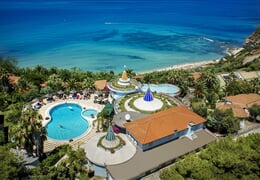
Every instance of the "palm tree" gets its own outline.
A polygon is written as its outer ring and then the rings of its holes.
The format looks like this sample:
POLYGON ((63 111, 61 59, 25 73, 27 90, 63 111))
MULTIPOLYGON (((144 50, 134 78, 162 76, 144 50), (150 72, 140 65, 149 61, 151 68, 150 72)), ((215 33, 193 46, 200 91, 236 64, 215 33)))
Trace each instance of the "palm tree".
POLYGON ((180 80, 181 76, 180 71, 176 70, 171 70, 168 75, 168 82, 172 84, 178 84, 176 83, 180 82, 180 80))
POLYGON ((259 93, 260 91, 260 79, 258 78, 254 78, 254 79, 250 81, 250 83, 252 87, 253 93, 259 93))
POLYGON ((204 82, 200 82, 198 81, 195 83, 194 90, 195 88, 194 92, 194 96, 197 98, 201 98, 205 97, 206 91, 206 87, 204 82))
POLYGON ((102 114, 100 113, 97 114, 97 120, 96 118, 97 124, 97 132, 101 131, 100 130, 100 124, 102 124, 103 118, 102 114))
POLYGON ((23 103, 19 102, 11 104, 7 107, 7 108, 5 112, 5 118, 7 121, 8 122, 17 123, 19 121, 22 114, 22 109, 24 105, 23 103))
POLYGON ((47 85, 51 87, 51 89, 52 89, 57 92, 58 91, 59 91, 62 86, 62 82, 63 83, 60 77, 56 74, 51 74, 53 75, 50 75, 47 81, 47 85))
POLYGON ((126 71, 129 78, 130 76, 130 78, 136 75, 136 73, 132 70, 134 69, 129 68, 131 69, 126 69, 126 71))
POLYGON ((41 88, 40 93, 43 94, 50 94, 54 93, 53 89, 49 86, 44 86, 46 87, 41 88))
POLYGON ((0 56, 0 67, 5 71, 9 73, 15 73, 17 70, 17 66, 16 68, 17 63, 16 59, 9 57, 5 59, 4 58, 0 56))
POLYGON ((34 68, 35 73, 42 75, 47 75, 48 73, 48 69, 45 68, 41 65, 36 65, 34 68))
POLYGON ((102 129, 104 133, 105 132, 109 124, 110 120, 110 118, 107 111, 101 111, 101 112, 97 114, 97 118, 95 122, 97 121, 97 132, 99 132, 101 127, 104 128, 102 129))
POLYGON ((84 89, 94 89, 95 88, 94 85, 94 80, 92 78, 86 77, 88 78, 85 78, 81 84, 83 90, 84 89))
POLYGON ((29 90, 34 87, 38 88, 32 83, 32 82, 25 77, 23 76, 21 76, 18 82, 18 86, 16 87, 20 90, 18 91, 24 92, 29 90))
POLYGON ((69 70, 65 69, 61 69, 62 70, 59 70, 58 76, 63 80, 61 81, 65 82, 69 80, 71 76, 71 72, 69 70))
POLYGON ((77 80, 74 78, 69 78, 71 79, 67 80, 66 85, 66 89, 69 91, 76 89, 77 89, 77 85, 75 84, 77 84, 77 80))
POLYGON ((217 78, 216 74, 212 71, 208 71, 210 70, 202 72, 201 76, 198 81, 203 81, 205 84, 207 89, 211 91, 213 90, 214 92, 218 92, 220 85, 219 79, 217 78))
POLYGON ((146 73, 148 74, 144 74, 143 82, 145 83, 149 83, 148 84, 153 82, 153 78, 154 80, 152 73, 146 73))
POLYGON ((16 139, 19 146, 25 148, 29 154, 33 154, 33 148, 35 145, 36 149, 36 155, 41 157, 43 153, 43 143, 45 139, 46 141, 46 131, 44 127, 42 127, 42 122, 41 124, 42 116, 38 113, 39 112, 32 109, 28 109, 23 112, 22 113, 20 121, 18 121, 12 129, 15 135, 15 139, 16 139))
POLYGON ((2 89, 2 91, 6 91, 7 92, 9 91, 11 86, 9 82, 8 76, 8 72, 2 67, 0 69, 0 85, 2 89))
POLYGON ((171 70, 168 75, 168 83, 175 84, 181 88, 182 97, 183 96, 185 96, 188 92, 188 88, 189 86, 194 84, 194 80, 188 71, 182 70, 171 70))

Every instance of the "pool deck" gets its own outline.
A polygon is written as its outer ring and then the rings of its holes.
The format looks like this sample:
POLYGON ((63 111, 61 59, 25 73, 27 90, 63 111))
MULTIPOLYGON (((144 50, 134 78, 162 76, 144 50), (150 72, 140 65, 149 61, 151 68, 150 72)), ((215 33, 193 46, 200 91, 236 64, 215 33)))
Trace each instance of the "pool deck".
MULTIPOLYGON (((49 117, 49 113, 48 113, 51 108, 57 105, 65 103, 73 103, 78 104, 84 108, 85 109, 94 109, 98 111, 99 113, 104 107, 104 105, 94 103, 94 98, 95 94, 92 94, 90 98, 90 99, 85 100, 81 99, 69 99, 63 100, 59 99, 55 99, 55 101, 50 103, 47 103, 40 108, 39 111, 43 118, 42 124, 44 126, 50 121, 45 119, 49 117)), ((79 147, 79 146, 92 138, 96 133, 96 128, 92 126, 92 123, 94 119, 89 118, 90 127, 88 131, 82 135, 74 139, 71 142, 67 141, 63 141, 55 140, 48 138, 47 139, 44 143, 44 152, 46 153, 51 151, 57 147, 64 144, 70 144, 75 148, 79 147)))
POLYGON ((119 136, 125 141, 125 145, 117 149, 116 149, 114 153, 112 153, 108 150, 104 150, 103 148, 97 146, 99 140, 103 135, 104 137, 106 133, 99 133, 94 136, 87 142, 84 144, 80 146, 85 149, 86 155, 91 162, 100 166, 120 164, 129 160, 134 156, 136 152, 136 148, 129 140, 125 134, 117 134, 117 136, 119 136))
MULTIPOLYGON (((71 141, 59 141, 48 138, 44 143, 44 152, 47 153, 53 150, 57 147, 64 144, 69 144, 74 148, 72 149, 84 148, 87 156, 91 162, 105 167, 109 176, 115 179, 138 179, 160 169, 166 165, 173 162, 178 157, 202 147, 217 139, 212 134, 204 130, 196 132, 197 138, 191 140, 187 138, 183 138, 164 144, 160 146, 144 152, 134 146, 124 134, 119 134, 121 138, 123 138, 126 143, 126 145, 122 147, 116 152, 111 154, 110 151, 105 151, 104 149, 97 147, 97 142, 101 136, 105 135, 105 133, 96 133, 97 128, 92 126, 93 119, 89 119, 90 127, 88 131, 79 137, 76 138, 71 141)), ((94 109, 100 112, 104 107, 104 105, 94 103, 94 93, 89 100, 72 99, 62 100, 58 99, 51 103, 48 103, 40 108, 39 112, 43 117, 43 125, 45 125, 50 121, 45 118, 50 116, 48 112, 54 106, 65 103, 75 103, 81 105, 85 109, 94 109)))

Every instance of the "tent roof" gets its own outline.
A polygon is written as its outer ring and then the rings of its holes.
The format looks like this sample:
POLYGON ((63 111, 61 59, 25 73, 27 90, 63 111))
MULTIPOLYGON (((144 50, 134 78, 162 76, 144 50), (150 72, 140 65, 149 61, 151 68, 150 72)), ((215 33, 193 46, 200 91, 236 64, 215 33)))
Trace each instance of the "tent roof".
POLYGON ((110 116, 111 114, 114 110, 114 105, 108 103, 108 105, 107 103, 102 111, 108 111, 110 116))
POLYGON ((115 135, 113 131, 112 126, 110 125, 107 131, 106 138, 106 140, 110 141, 114 141, 115 139, 115 135))
POLYGON ((107 83, 107 80, 96 80, 94 84, 95 88, 98 90, 102 90, 106 87, 107 83))
POLYGON ((152 93, 150 89, 150 87, 148 87, 148 88, 145 95, 143 99, 145 101, 153 101, 153 97, 152 93))

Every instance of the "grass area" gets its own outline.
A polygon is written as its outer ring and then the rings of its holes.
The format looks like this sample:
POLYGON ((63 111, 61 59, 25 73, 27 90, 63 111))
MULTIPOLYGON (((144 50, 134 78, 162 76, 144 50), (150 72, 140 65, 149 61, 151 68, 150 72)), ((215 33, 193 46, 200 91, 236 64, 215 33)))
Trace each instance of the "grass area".
POLYGON ((113 88, 121 90, 130 90, 135 89, 136 85, 137 87, 139 83, 135 79, 131 79, 130 81, 130 85, 126 85, 128 86, 118 84, 119 79, 114 79, 116 80, 113 80, 111 84, 113 88))
POLYGON ((136 85, 129 84, 131 85, 126 85, 128 86, 118 84, 118 83, 115 79, 113 82, 112 80, 112 85, 115 89, 119 89, 130 90, 136 87, 134 86, 136 85))
POLYGON ((98 147, 102 147, 103 149, 108 150, 112 153, 114 153, 116 149, 120 148, 120 147, 125 145, 125 141, 119 136, 117 136, 115 137, 119 139, 119 142, 116 146, 112 147, 106 147, 102 142, 106 136, 105 134, 104 136, 102 136, 99 140, 97 145, 98 147))
POLYGON ((141 97, 144 97, 144 93, 140 93, 136 94, 127 95, 122 99, 121 99, 119 103, 119 107, 122 113, 126 111, 125 105, 126 101, 130 99, 130 101, 128 103, 129 107, 130 107, 135 110, 141 113, 146 114, 150 114, 159 111, 167 109, 171 107, 177 106, 176 105, 172 99, 161 94, 153 94, 153 97, 159 99, 163 102, 163 104, 162 108, 155 111, 145 111, 136 107, 134 104, 135 100, 141 97))

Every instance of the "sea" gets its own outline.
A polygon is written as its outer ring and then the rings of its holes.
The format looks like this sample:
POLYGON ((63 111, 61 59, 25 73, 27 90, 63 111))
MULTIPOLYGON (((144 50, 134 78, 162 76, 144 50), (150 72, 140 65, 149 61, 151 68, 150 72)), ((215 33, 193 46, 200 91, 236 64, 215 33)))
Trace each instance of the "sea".
POLYGON ((139 0, 0 0, 0 56, 6 58, 11 57, 16 59, 19 67, 31 67, 39 65, 46 67, 56 67, 66 69, 76 68, 84 71, 103 72, 113 71, 117 73, 122 71, 125 67, 131 69, 135 72, 142 72, 182 64, 219 59, 224 56, 227 48, 241 47, 244 41, 260 24, 260 0, 254 0, 139 0))

